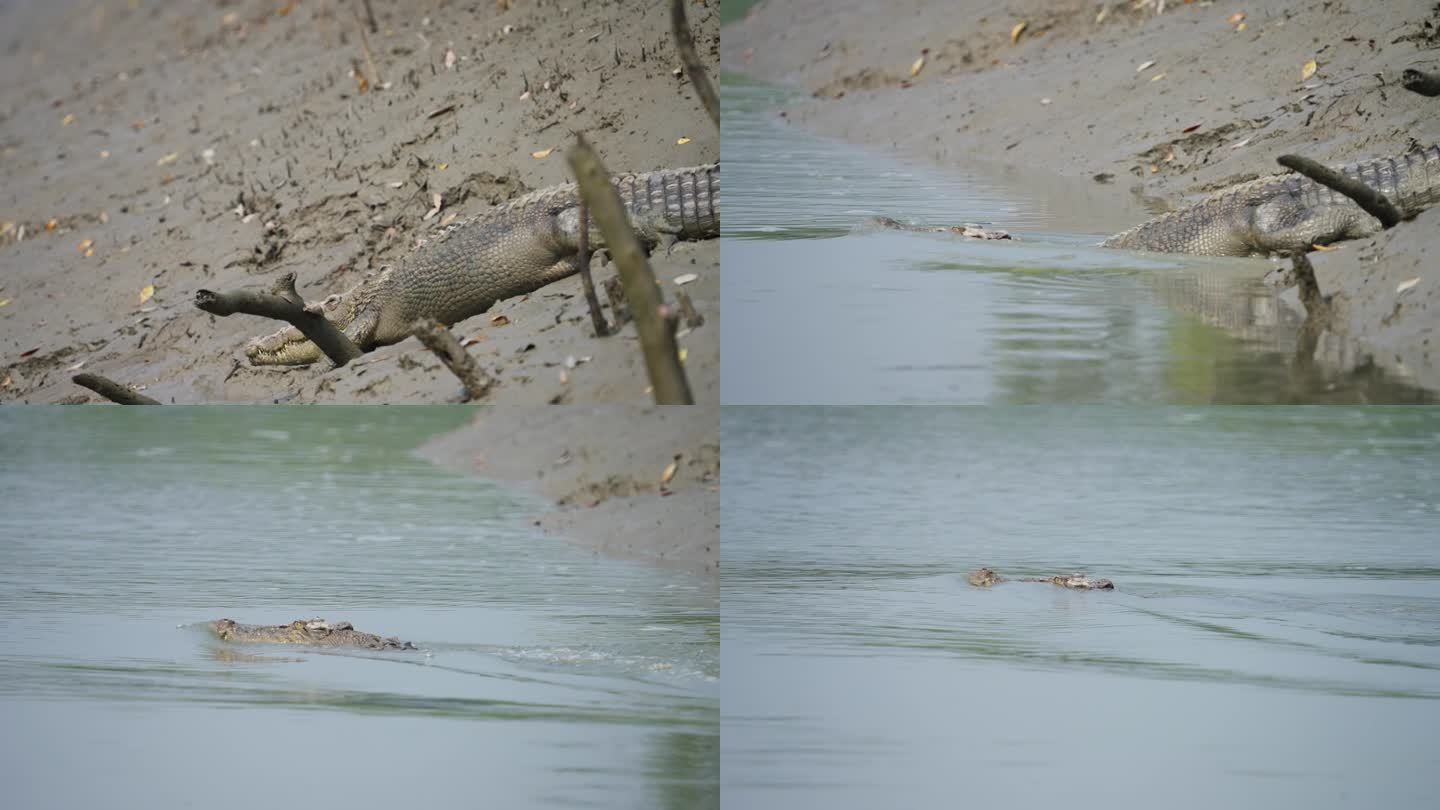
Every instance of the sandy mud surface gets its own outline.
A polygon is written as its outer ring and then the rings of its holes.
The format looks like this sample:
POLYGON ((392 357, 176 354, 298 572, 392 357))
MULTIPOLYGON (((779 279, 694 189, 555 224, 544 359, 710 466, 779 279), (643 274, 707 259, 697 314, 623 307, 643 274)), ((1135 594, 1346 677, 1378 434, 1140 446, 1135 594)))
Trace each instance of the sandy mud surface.
MULTIPOLYGON (((1368 3, 1262 0, 1187 3, 1123 2, 1028 0, 868 3, 857 0, 764 0, 723 31, 722 65, 729 70, 801 88, 810 96, 783 111, 785 119, 815 132, 942 164, 1001 164, 1087 186, 1087 198, 1103 193, 1103 211, 1085 214, 1109 232, 1121 231, 1152 213, 1185 204, 1220 186, 1279 170, 1274 158, 1291 152, 1332 163, 1399 154, 1416 145, 1440 143, 1440 101, 1401 89, 1400 74, 1407 68, 1440 71, 1440 3, 1428 0, 1368 3)), ((1440 391, 1440 356, 1431 349, 1440 336, 1440 232, 1433 212, 1373 240, 1357 241, 1313 258, 1323 291, 1336 295, 1336 317, 1315 356, 1336 371, 1370 368, 1440 391)), ((1271 266, 1256 260, 1257 277, 1271 266)))
POLYGON ((532 519, 545 530, 593 549, 598 554, 636 559, 706 575, 718 575, 720 509, 719 480, 720 454, 718 411, 714 405, 655 407, 603 405, 553 408, 500 408, 483 410, 469 426, 428 443, 419 454, 437 463, 529 488, 554 504, 554 508, 532 519))
MULTIPOLYGON (((52 402, 96 399, 69 381, 82 369, 137 386, 159 401, 446 401, 460 392, 459 382, 413 339, 372 353, 345 369, 253 367, 241 362, 243 344, 282 325, 250 316, 212 317, 191 305, 197 288, 267 287, 281 274, 295 271, 307 300, 342 291, 405 254, 418 237, 510 198, 569 179, 562 149, 582 130, 615 172, 696 165, 718 159, 720 138, 677 66, 665 2, 373 2, 379 32, 366 32, 372 68, 350 3, 337 0, 216 0, 186 3, 155 0, 59 0, 0 7, 0 285, 0 401, 52 402), (435 193, 441 209, 427 220, 435 193)), ((615 338, 593 338, 578 278, 570 278, 456 325, 480 364, 500 378, 493 403, 649 401, 648 384, 632 325, 615 338)), ((714 241, 685 244, 651 262, 669 296, 678 275, 699 275, 686 288, 706 322, 679 339, 697 401, 719 397, 719 251, 714 241)), ((698 51, 712 69, 718 64, 718 1, 687 5, 698 51)))

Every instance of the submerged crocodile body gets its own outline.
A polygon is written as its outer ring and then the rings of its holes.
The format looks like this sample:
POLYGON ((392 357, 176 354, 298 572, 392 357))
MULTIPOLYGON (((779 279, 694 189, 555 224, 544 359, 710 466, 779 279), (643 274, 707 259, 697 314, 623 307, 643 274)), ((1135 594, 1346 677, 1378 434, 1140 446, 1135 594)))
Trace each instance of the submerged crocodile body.
POLYGON ((951 226, 923 226, 903 223, 893 218, 884 216, 871 216, 861 223, 861 228, 879 228, 917 232, 948 233, 981 240, 1010 240, 1014 238, 1006 231, 970 223, 951 226))
POLYGON ((349 622, 330 623, 320 619, 297 620, 285 625, 250 625, 240 624, 230 619, 220 619, 209 623, 210 629, 222 640, 241 643, 302 644, 314 646, 356 648, 378 650, 416 650, 415 644, 394 638, 383 638, 374 634, 356 631, 349 622))
MULTIPOLYGON (((1382 229, 1378 221, 1345 196, 1295 173, 1264 177, 1232 186, 1188 207, 1162 215, 1105 240, 1103 245, 1112 248, 1218 256, 1288 255, 1335 242, 1372 235, 1382 229)), ((1440 201, 1440 145, 1433 145, 1392 158, 1378 159, 1339 167, 1338 171, 1385 194, 1405 218, 1440 201)))
MULTIPOLYGON (((1077 573, 1069 575, 1060 575, 1049 577, 1020 577, 1016 581, 1049 583, 1070 589, 1081 590, 1114 590, 1114 584, 1108 579, 1091 579, 1082 574, 1077 573)), ((977 587, 988 587, 1008 580, 991 569, 981 568, 967 576, 968 583, 977 587)))
MULTIPOLYGON (((578 272, 580 195, 574 183, 568 183, 532 192, 446 229, 419 246, 397 264, 321 304, 327 317, 364 351, 398 342, 409 336, 415 320, 429 317, 449 326, 485 311, 498 300, 528 293, 578 272)), ((719 236, 719 163, 612 177, 636 234, 647 247, 664 246, 667 250, 677 239, 696 240, 719 236)), ((253 341, 245 349, 253 365, 298 365, 318 361, 325 356, 293 326, 253 341)), ((592 251, 605 247, 602 235, 591 220, 588 245, 592 251)))

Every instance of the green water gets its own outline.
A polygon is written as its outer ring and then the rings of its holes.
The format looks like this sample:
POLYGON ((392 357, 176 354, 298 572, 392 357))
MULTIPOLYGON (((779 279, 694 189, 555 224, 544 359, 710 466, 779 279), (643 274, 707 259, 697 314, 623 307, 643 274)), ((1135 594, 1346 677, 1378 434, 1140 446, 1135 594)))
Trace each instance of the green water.
POLYGON ((718 802, 718 594, 706 580, 595 556, 528 527, 545 505, 489 483, 441 470, 410 454, 413 447, 470 419, 468 408, 40 408, 0 410, 0 490, 6 494, 0 529, 0 760, 8 807, 191 806, 507 806, 704 807, 718 802), (221 645, 198 625, 222 616, 256 624, 314 616, 351 621, 357 628, 414 641, 424 652, 369 654, 221 645))
POLYGON ((1430 805, 1440 758, 1433 744, 1440 702, 1440 411, 1383 409, 985 408, 731 408, 722 416, 724 529, 722 741, 723 807, 747 808, 896 806, 1420 807, 1430 805), (1114 592, 1072 592, 1042 583, 1009 582, 987 590, 970 587, 962 577, 982 564, 1015 577, 1083 571, 1115 580, 1114 592))
POLYGON ((1372 373, 1338 376, 1297 363, 1297 330, 1304 314, 1293 291, 1279 296, 1262 282, 1270 262, 1138 254, 1098 248, 1099 241, 1147 212, 1113 210, 1123 195, 1085 179, 1018 177, 1010 170, 964 162, 917 165, 890 154, 815 137, 777 115, 793 99, 790 91, 728 73, 722 77, 722 153, 727 166, 722 244, 728 325, 723 335, 722 401, 728 404, 877 404, 913 402, 1013 405, 1070 402, 1133 404, 1408 403, 1432 401, 1431 395, 1372 373), (867 218, 879 215, 921 225, 986 224, 1014 233, 1016 241, 977 241, 945 234, 900 232, 861 227, 867 218))

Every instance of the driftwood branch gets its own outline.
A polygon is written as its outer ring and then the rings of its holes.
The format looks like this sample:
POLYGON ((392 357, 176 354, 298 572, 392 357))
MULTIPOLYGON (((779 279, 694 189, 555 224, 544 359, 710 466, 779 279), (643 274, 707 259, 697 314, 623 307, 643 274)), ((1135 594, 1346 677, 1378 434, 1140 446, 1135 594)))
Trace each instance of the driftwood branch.
POLYGON ((1430 73, 1414 69, 1406 69, 1402 75, 1402 86, 1411 91, 1430 97, 1440 96, 1440 74, 1430 73))
POLYGON ((655 402, 659 404, 693 404, 693 397, 678 352, 673 325, 665 323, 660 290, 640 242, 632 230, 620 197, 599 157, 582 136, 577 134, 577 144, 568 152, 567 157, 583 199, 602 234, 610 254, 618 269, 636 326, 655 402))
POLYGON ((1381 222, 1383 228, 1388 229, 1399 223, 1403 218, 1401 214, 1383 193, 1314 161, 1297 155, 1283 155, 1277 159, 1280 165, 1293 170, 1318 183, 1346 196, 1381 222))
POLYGON ((412 329, 413 334, 452 371, 461 382, 469 400, 483 399, 495 383, 495 379, 483 371, 450 330, 433 319, 425 318, 416 322, 412 329))
POLYGON ((287 273, 275 281, 269 292, 245 289, 221 292, 202 289, 195 293, 195 305, 202 310, 222 317, 237 313, 249 314, 288 322, 301 332, 327 355, 338 368, 363 355, 362 350, 322 314, 307 307, 295 288, 295 273, 287 273))
POLYGON ((590 266, 591 254, 589 247, 589 215, 588 208, 582 200, 579 209, 578 257, 577 261, 584 293, 590 313, 596 337, 604 338, 610 334, 595 288, 590 266))
POLYGON ((720 121, 719 103, 718 96, 697 54, 684 7, 686 0, 672 0, 671 5, 672 30, 677 50, 685 71, 711 120, 718 126, 720 121))
POLYGON ((126 386, 99 375, 88 373, 81 373, 73 376, 72 381, 76 384, 88 389, 113 402, 124 405, 158 405, 163 404, 152 398, 145 396, 126 386))

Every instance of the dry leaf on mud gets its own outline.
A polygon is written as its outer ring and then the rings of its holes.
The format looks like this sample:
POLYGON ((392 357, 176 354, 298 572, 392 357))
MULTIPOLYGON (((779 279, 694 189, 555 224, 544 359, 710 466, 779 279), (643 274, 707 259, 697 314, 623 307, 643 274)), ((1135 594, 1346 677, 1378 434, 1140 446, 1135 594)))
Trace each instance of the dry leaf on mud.
POLYGON ((1320 252, 1327 252, 1340 250, 1343 248, 1338 245, 1328 245, 1312 244, 1310 249, 1320 252))
POLYGON ((457 61, 456 55, 452 48, 447 48, 444 59, 445 68, 448 70, 453 70, 457 61))
POLYGON ((1246 19, 1246 12, 1236 12, 1230 16, 1227 21, 1229 25, 1236 25, 1242 22, 1246 19))
POLYGON ((0 300, 0 309, 10 304, 12 299, 6 298, 0 300))
POLYGON ((1247 26, 1246 22, 1240 22, 1235 28, 1235 32, 1242 32, 1246 30, 1247 26))
POLYGON ((82 254, 89 255, 94 244, 92 239, 84 239, 78 245, 78 249, 82 254))
POLYGON ((76 120, 76 116, 72 113, 68 113, 63 117, 62 122, 62 126, 68 126, 72 124, 76 120))
POLYGON ((688 273, 676 277, 673 279, 673 283, 680 286, 696 281, 699 277, 698 274, 692 273, 688 273))
POLYGON ((490 319, 490 325, 498 327, 507 325, 510 323, 510 319, 505 314, 497 314, 490 319))
POLYGON ((446 227, 458 218, 458 214, 452 211, 446 214, 441 220, 439 224, 442 227, 446 227))
POLYGON ((87 361, 82 360, 64 369, 67 372, 72 372, 77 371, 83 367, 87 361))
POLYGON ((1247 145, 1253 138, 1246 138, 1234 144, 1232 144, 1230 148, 1234 149, 1238 149, 1247 145))
POLYGON ((1026 21, 1022 21, 1013 26, 1010 32, 1010 40, 1012 45, 1016 44, 1019 38, 1028 25, 1026 21))
POLYGON ((1197 123, 1187 127, 1182 130, 1182 134, 1187 134, 1195 131, 1199 129, 1202 125, 1202 123, 1197 123))
POLYGON ((1150 60, 1140 64, 1136 69, 1137 74, 1138 73, 1142 72, 1151 67, 1155 65, 1155 60, 1150 60))
POLYGON ((159 166, 163 166, 171 164, 177 161, 179 157, 179 152, 174 152, 166 155, 157 160, 156 165, 159 166))
POLYGON ((687 137, 681 137, 677 139, 677 145, 685 145, 691 142, 691 139, 687 137))
POLYGON ((531 157, 535 159, 543 159, 549 156, 554 151, 555 147, 551 147, 546 149, 541 150, 531 153, 531 157))
POLYGON ((674 459, 663 469, 660 481, 661 486, 667 485, 674 477, 678 470, 678 465, 681 455, 676 455, 674 459))
POLYGON ((13 384, 13 379, 11 375, 7 373, 3 381, 0 381, 0 387, 11 387, 13 384))
POLYGON ((20 359, 27 358, 35 354, 39 351, 41 347, 37 346, 19 354, 20 359))
POLYGON ((1420 277, 1415 277, 1398 284, 1396 290, 1397 294, 1402 294, 1418 285, 1420 281, 1420 277))
POLYGON ((147 285, 139 292, 139 304, 143 305, 153 297, 155 290, 154 285, 147 285))
POLYGON ((433 193, 431 196, 432 208, 423 216, 422 221, 427 221, 434 217, 440 211, 442 204, 442 198, 440 193, 433 193))
POLYGON ((1315 74, 1318 68, 1318 65, 1315 59, 1310 59, 1303 65, 1299 80, 1303 81, 1307 80, 1315 74))
POLYGON ((1162 72, 1152 77, 1150 81, 1153 82, 1158 81, 1165 78, 1167 74, 1162 72))
POLYGON ((909 74, 912 78, 917 76, 921 71, 925 64, 926 58, 923 54, 912 63, 909 74))
POLYGON ((52 231, 56 228, 58 224, 58 220, 54 218, 50 218, 45 224, 44 229, 46 231, 52 231))

